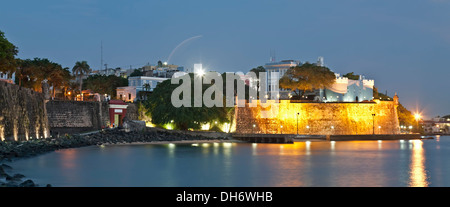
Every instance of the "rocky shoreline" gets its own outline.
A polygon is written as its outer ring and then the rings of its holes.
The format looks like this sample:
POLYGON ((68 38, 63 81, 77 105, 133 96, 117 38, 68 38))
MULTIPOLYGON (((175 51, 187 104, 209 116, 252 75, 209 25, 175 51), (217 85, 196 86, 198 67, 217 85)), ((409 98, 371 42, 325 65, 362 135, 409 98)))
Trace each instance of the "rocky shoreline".
MULTIPOLYGON (((229 140, 230 138, 226 133, 208 133, 184 131, 168 130, 153 128, 147 128, 140 130, 126 132, 124 129, 115 128, 97 132, 84 134, 67 135, 58 137, 54 137, 43 139, 34 139, 26 141, 0 141, 0 187, 38 187, 31 179, 25 179, 25 175, 19 174, 10 175, 7 171, 12 171, 12 168, 4 162, 10 162, 16 159, 26 158, 62 149, 83 147, 87 146, 96 145, 126 144, 129 143, 143 143, 160 142, 165 141, 172 142, 195 140, 203 141, 220 140, 229 140), (5 178, 5 182, 1 181, 5 178)), ((47 187, 52 186, 48 184, 47 187)))

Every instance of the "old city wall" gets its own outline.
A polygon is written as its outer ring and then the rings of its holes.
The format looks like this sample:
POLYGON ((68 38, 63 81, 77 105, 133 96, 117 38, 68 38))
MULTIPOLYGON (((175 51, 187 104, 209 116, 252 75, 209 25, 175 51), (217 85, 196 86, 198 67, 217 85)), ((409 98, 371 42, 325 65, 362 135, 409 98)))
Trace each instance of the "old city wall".
POLYGON ((49 101, 46 105, 47 112, 49 123, 51 130, 51 134, 60 133, 76 133, 80 132, 98 130, 105 126, 109 125, 109 115, 108 106, 107 102, 92 102, 70 101, 49 101))
MULTIPOLYGON (((108 102, 92 102, 70 101, 49 101, 46 106, 50 129, 52 134, 75 133, 85 132, 99 130, 110 125, 109 106, 108 102)), ((125 120, 138 120, 138 110, 135 104, 129 102, 127 109, 125 120)))
POLYGON ((35 92, 31 89, 20 87, 17 85, 4 82, 0 82, 0 140, 25 140, 29 138, 34 138, 49 137, 49 126, 46 114, 45 100, 43 94, 35 92))
POLYGON ((296 134, 298 128, 298 134, 325 135, 330 135, 334 134, 338 135, 365 134, 399 134, 399 128, 396 105, 395 101, 381 101, 361 103, 352 102, 346 103, 292 103, 288 100, 281 100, 280 103, 264 108, 258 101, 255 107, 237 107, 236 110, 236 133, 249 133, 296 134), (375 114, 374 118, 371 114, 375 114))

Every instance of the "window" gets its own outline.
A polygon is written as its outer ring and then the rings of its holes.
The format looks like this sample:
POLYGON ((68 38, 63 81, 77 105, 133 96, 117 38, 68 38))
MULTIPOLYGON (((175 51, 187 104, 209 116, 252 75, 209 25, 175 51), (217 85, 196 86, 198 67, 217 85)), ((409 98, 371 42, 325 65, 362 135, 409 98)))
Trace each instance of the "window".
POLYGON ((128 97, 128 99, 131 100, 131 94, 129 92, 128 97))

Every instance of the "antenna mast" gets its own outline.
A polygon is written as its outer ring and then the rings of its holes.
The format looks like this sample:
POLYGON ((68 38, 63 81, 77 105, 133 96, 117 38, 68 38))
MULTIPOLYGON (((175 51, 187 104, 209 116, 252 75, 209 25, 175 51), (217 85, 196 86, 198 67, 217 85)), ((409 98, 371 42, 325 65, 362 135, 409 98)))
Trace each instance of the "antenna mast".
POLYGON ((270 52, 270 62, 275 62, 275 51, 271 49, 270 52))
POLYGON ((101 63, 99 68, 100 70, 103 66, 103 51, 102 40, 101 43, 101 63))

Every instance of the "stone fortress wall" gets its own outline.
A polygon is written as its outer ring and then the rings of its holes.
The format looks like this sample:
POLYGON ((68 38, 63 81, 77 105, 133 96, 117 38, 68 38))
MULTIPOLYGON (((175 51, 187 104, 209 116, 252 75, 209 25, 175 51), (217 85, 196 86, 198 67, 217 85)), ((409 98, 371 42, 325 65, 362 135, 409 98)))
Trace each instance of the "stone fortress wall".
POLYGON ((17 85, 1 81, 0 82, 0 140, 26 140, 30 138, 47 138, 49 135, 49 126, 48 122, 44 95, 27 88, 24 88, 17 85))
MULTIPOLYGON (((46 105, 50 129, 52 134, 72 133, 76 133, 100 130, 101 128, 106 128, 110 125, 109 104, 108 102, 93 102, 71 101, 49 101, 46 105)), ((129 103, 127 109, 126 119, 131 120, 137 120, 138 118, 136 105, 132 103, 129 103)))
POLYGON ((248 102, 246 107, 236 107, 236 133, 258 133, 281 134, 297 134, 297 126, 299 135, 336 135, 381 134, 400 134, 397 111, 398 100, 390 101, 358 102, 298 103, 292 103, 288 100, 281 100, 276 104, 272 104, 271 107, 264 108, 258 100, 255 107, 248 107, 248 102))
MULTIPOLYGON (((267 108, 262 107, 258 100, 257 107, 236 107, 234 124, 235 132, 242 133, 296 134, 298 129, 298 134, 324 135, 339 134, 347 135, 368 134, 400 134, 397 113, 398 98, 393 101, 358 102, 330 102, 292 103, 288 100, 283 100, 267 108)), ((31 138, 46 138, 55 133, 76 133, 97 130, 109 124, 109 112, 108 103, 104 102, 50 101, 46 101, 44 95, 27 88, 22 88, 17 85, 0 82, 0 140, 25 140, 31 138)), ((132 120, 138 119, 138 108, 133 104, 129 104, 129 109, 125 118, 132 120)))
POLYGON ((47 101, 46 107, 49 124, 52 134, 59 133, 76 133, 86 131, 93 131, 98 130, 105 126, 109 125, 109 119, 108 102, 92 102, 70 101, 47 101))

